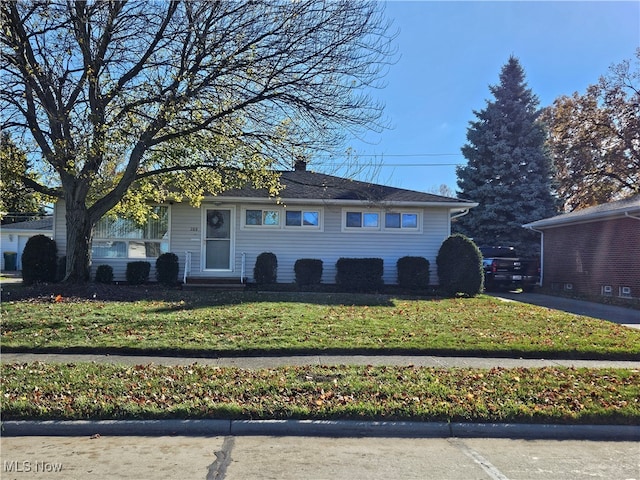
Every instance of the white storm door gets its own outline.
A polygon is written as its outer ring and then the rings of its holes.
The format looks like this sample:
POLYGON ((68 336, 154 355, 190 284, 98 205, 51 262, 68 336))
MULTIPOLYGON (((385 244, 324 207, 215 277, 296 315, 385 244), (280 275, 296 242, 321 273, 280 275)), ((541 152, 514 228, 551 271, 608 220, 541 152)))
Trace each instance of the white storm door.
POLYGON ((205 233, 205 270, 223 270, 228 271, 232 270, 232 211, 229 209, 206 209, 205 216, 205 228, 203 229, 205 233))

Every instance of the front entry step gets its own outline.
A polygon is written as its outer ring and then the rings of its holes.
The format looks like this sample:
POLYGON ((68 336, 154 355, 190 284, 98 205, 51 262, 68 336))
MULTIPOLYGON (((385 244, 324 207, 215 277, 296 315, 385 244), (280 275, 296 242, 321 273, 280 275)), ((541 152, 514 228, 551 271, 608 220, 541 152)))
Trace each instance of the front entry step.
POLYGON ((200 277, 187 277, 185 285, 183 283, 183 289, 192 289, 205 288, 223 290, 244 290, 246 286, 246 283, 242 283, 239 278, 222 278, 200 277))

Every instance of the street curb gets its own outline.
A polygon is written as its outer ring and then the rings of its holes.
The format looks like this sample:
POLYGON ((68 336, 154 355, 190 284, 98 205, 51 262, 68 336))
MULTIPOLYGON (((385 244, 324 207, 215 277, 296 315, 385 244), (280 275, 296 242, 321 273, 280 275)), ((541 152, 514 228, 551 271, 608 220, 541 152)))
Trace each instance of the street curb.
POLYGON ((95 435, 122 436, 157 436, 174 435, 197 436, 308 436, 333 437, 394 437, 417 438, 447 438, 451 437, 472 438, 576 439, 589 440, 640 441, 640 425, 570 425, 536 424, 472 423, 359 421, 337 420, 217 420, 213 419, 191 420, 169 419, 165 420, 112 420, 90 421, 10 421, 2 422, 1 434, 6 437, 25 436, 91 436, 95 435))

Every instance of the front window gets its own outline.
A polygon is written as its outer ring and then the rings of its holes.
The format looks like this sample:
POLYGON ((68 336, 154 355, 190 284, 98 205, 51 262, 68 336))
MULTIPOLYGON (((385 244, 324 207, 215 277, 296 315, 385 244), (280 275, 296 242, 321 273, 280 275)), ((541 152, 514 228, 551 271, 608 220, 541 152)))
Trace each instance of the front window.
POLYGON ((97 258, 155 258, 168 251, 169 247, 168 234, 168 206, 157 206, 153 208, 153 213, 144 224, 140 225, 130 219, 119 217, 105 216, 95 225, 92 246, 92 257, 97 258))
POLYGON ((379 228, 379 222, 380 214, 377 212, 368 212, 350 211, 346 211, 346 228, 364 228, 375 229, 379 228))
POLYGON ((280 225, 280 214, 279 210, 246 209, 245 214, 245 226, 261 226, 276 227, 280 225))
POLYGON ((291 210, 287 210, 285 216, 285 222, 287 227, 319 227, 319 212, 317 211, 291 210))
POLYGON ((418 229, 418 217, 417 213, 408 213, 390 212, 385 214, 385 229, 418 229))
POLYGON ((354 231, 352 232, 367 230, 391 233, 421 233, 421 213, 417 211, 386 211, 358 210, 345 209, 343 212, 343 231, 354 231))

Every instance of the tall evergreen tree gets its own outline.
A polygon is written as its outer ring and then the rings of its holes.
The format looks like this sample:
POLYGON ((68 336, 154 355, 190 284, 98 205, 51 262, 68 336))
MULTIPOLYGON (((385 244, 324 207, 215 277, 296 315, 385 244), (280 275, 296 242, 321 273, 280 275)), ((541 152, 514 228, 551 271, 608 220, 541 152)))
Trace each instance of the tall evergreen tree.
POLYGON ((557 214, 556 202, 552 194, 552 170, 550 157, 545 147, 545 129, 539 121, 538 99, 527 86, 524 72, 517 58, 512 56, 501 71, 499 84, 489 87, 495 99, 487 102, 486 108, 480 111, 473 111, 478 120, 471 121, 467 133, 467 142, 461 149, 469 164, 457 168, 459 196, 479 202, 479 206, 471 210, 469 214, 458 219, 453 226, 454 230, 474 239, 478 245, 501 245, 517 247, 524 256, 539 252, 539 235, 523 228, 523 224, 557 214))

